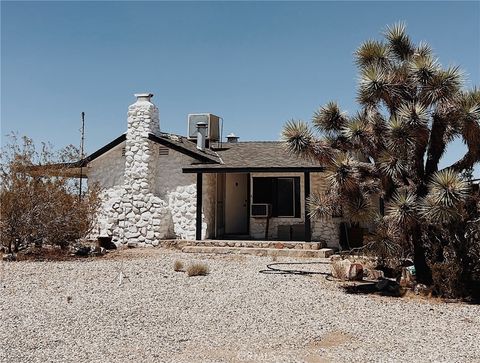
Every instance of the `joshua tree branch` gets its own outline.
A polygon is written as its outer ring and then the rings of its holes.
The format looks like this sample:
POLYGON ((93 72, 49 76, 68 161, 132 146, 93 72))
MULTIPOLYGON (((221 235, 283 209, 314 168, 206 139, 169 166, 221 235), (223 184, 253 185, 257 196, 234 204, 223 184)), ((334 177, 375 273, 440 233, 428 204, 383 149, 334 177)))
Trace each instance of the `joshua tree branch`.
POLYGON ((444 137, 446 129, 446 122, 439 116, 434 114, 430 138, 427 153, 427 158, 425 170, 425 174, 427 177, 434 172, 438 170, 438 165, 439 161, 445 150, 446 146, 444 141, 444 137))

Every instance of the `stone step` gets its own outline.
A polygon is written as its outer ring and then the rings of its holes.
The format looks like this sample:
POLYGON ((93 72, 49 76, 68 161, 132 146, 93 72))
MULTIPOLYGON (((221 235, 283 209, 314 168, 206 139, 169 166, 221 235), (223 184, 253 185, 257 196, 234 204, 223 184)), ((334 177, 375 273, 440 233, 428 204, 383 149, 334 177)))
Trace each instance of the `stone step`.
POLYGON ((246 254, 260 256, 296 257, 326 258, 330 257, 334 253, 333 249, 323 248, 317 250, 299 249, 260 248, 256 247, 231 247, 227 246, 225 247, 203 246, 186 246, 182 248, 182 252, 189 253, 198 253, 221 254, 246 254))
POLYGON ((327 246, 325 242, 309 242, 287 241, 270 241, 248 240, 202 240, 200 241, 188 241, 185 245, 191 246, 212 247, 233 247, 256 248, 290 249, 309 250, 319 250, 327 246))

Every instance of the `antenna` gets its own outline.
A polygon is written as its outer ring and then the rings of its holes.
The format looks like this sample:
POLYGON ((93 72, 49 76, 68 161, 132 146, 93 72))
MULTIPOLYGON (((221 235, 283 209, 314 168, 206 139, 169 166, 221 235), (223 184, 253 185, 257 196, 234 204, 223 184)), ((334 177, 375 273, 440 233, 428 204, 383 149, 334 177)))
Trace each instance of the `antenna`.
POLYGON ((81 200, 82 196, 82 181, 83 177, 82 172, 83 172, 82 167, 82 161, 84 157, 84 143, 85 123, 85 112, 81 112, 81 117, 82 123, 81 128, 81 132, 80 153, 80 171, 79 192, 79 200, 81 200))

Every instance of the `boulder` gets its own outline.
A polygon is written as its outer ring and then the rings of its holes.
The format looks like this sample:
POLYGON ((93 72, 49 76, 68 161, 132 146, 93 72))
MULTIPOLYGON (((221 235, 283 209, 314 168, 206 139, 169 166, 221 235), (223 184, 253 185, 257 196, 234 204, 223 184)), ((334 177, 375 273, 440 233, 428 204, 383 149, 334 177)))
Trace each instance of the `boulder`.
POLYGON ((336 260, 331 262, 331 268, 332 276, 339 279, 344 280, 363 280, 363 266, 359 263, 353 263, 347 259, 343 260, 336 260))

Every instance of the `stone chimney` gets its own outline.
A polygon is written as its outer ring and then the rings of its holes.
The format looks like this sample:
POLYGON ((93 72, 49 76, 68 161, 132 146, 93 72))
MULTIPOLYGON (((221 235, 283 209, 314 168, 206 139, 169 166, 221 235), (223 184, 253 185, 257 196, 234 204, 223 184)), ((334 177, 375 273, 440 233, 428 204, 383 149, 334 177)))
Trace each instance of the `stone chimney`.
POLYGON ((153 154, 152 143, 148 138, 148 133, 158 135, 160 131, 159 124, 159 116, 158 109, 150 100, 153 94, 149 93, 143 93, 141 94, 134 94, 137 98, 136 102, 128 107, 128 122, 125 153, 126 158, 125 171, 125 185, 126 189, 131 189, 132 194, 140 193, 139 194, 151 192, 152 190, 151 179, 149 165, 153 154))

